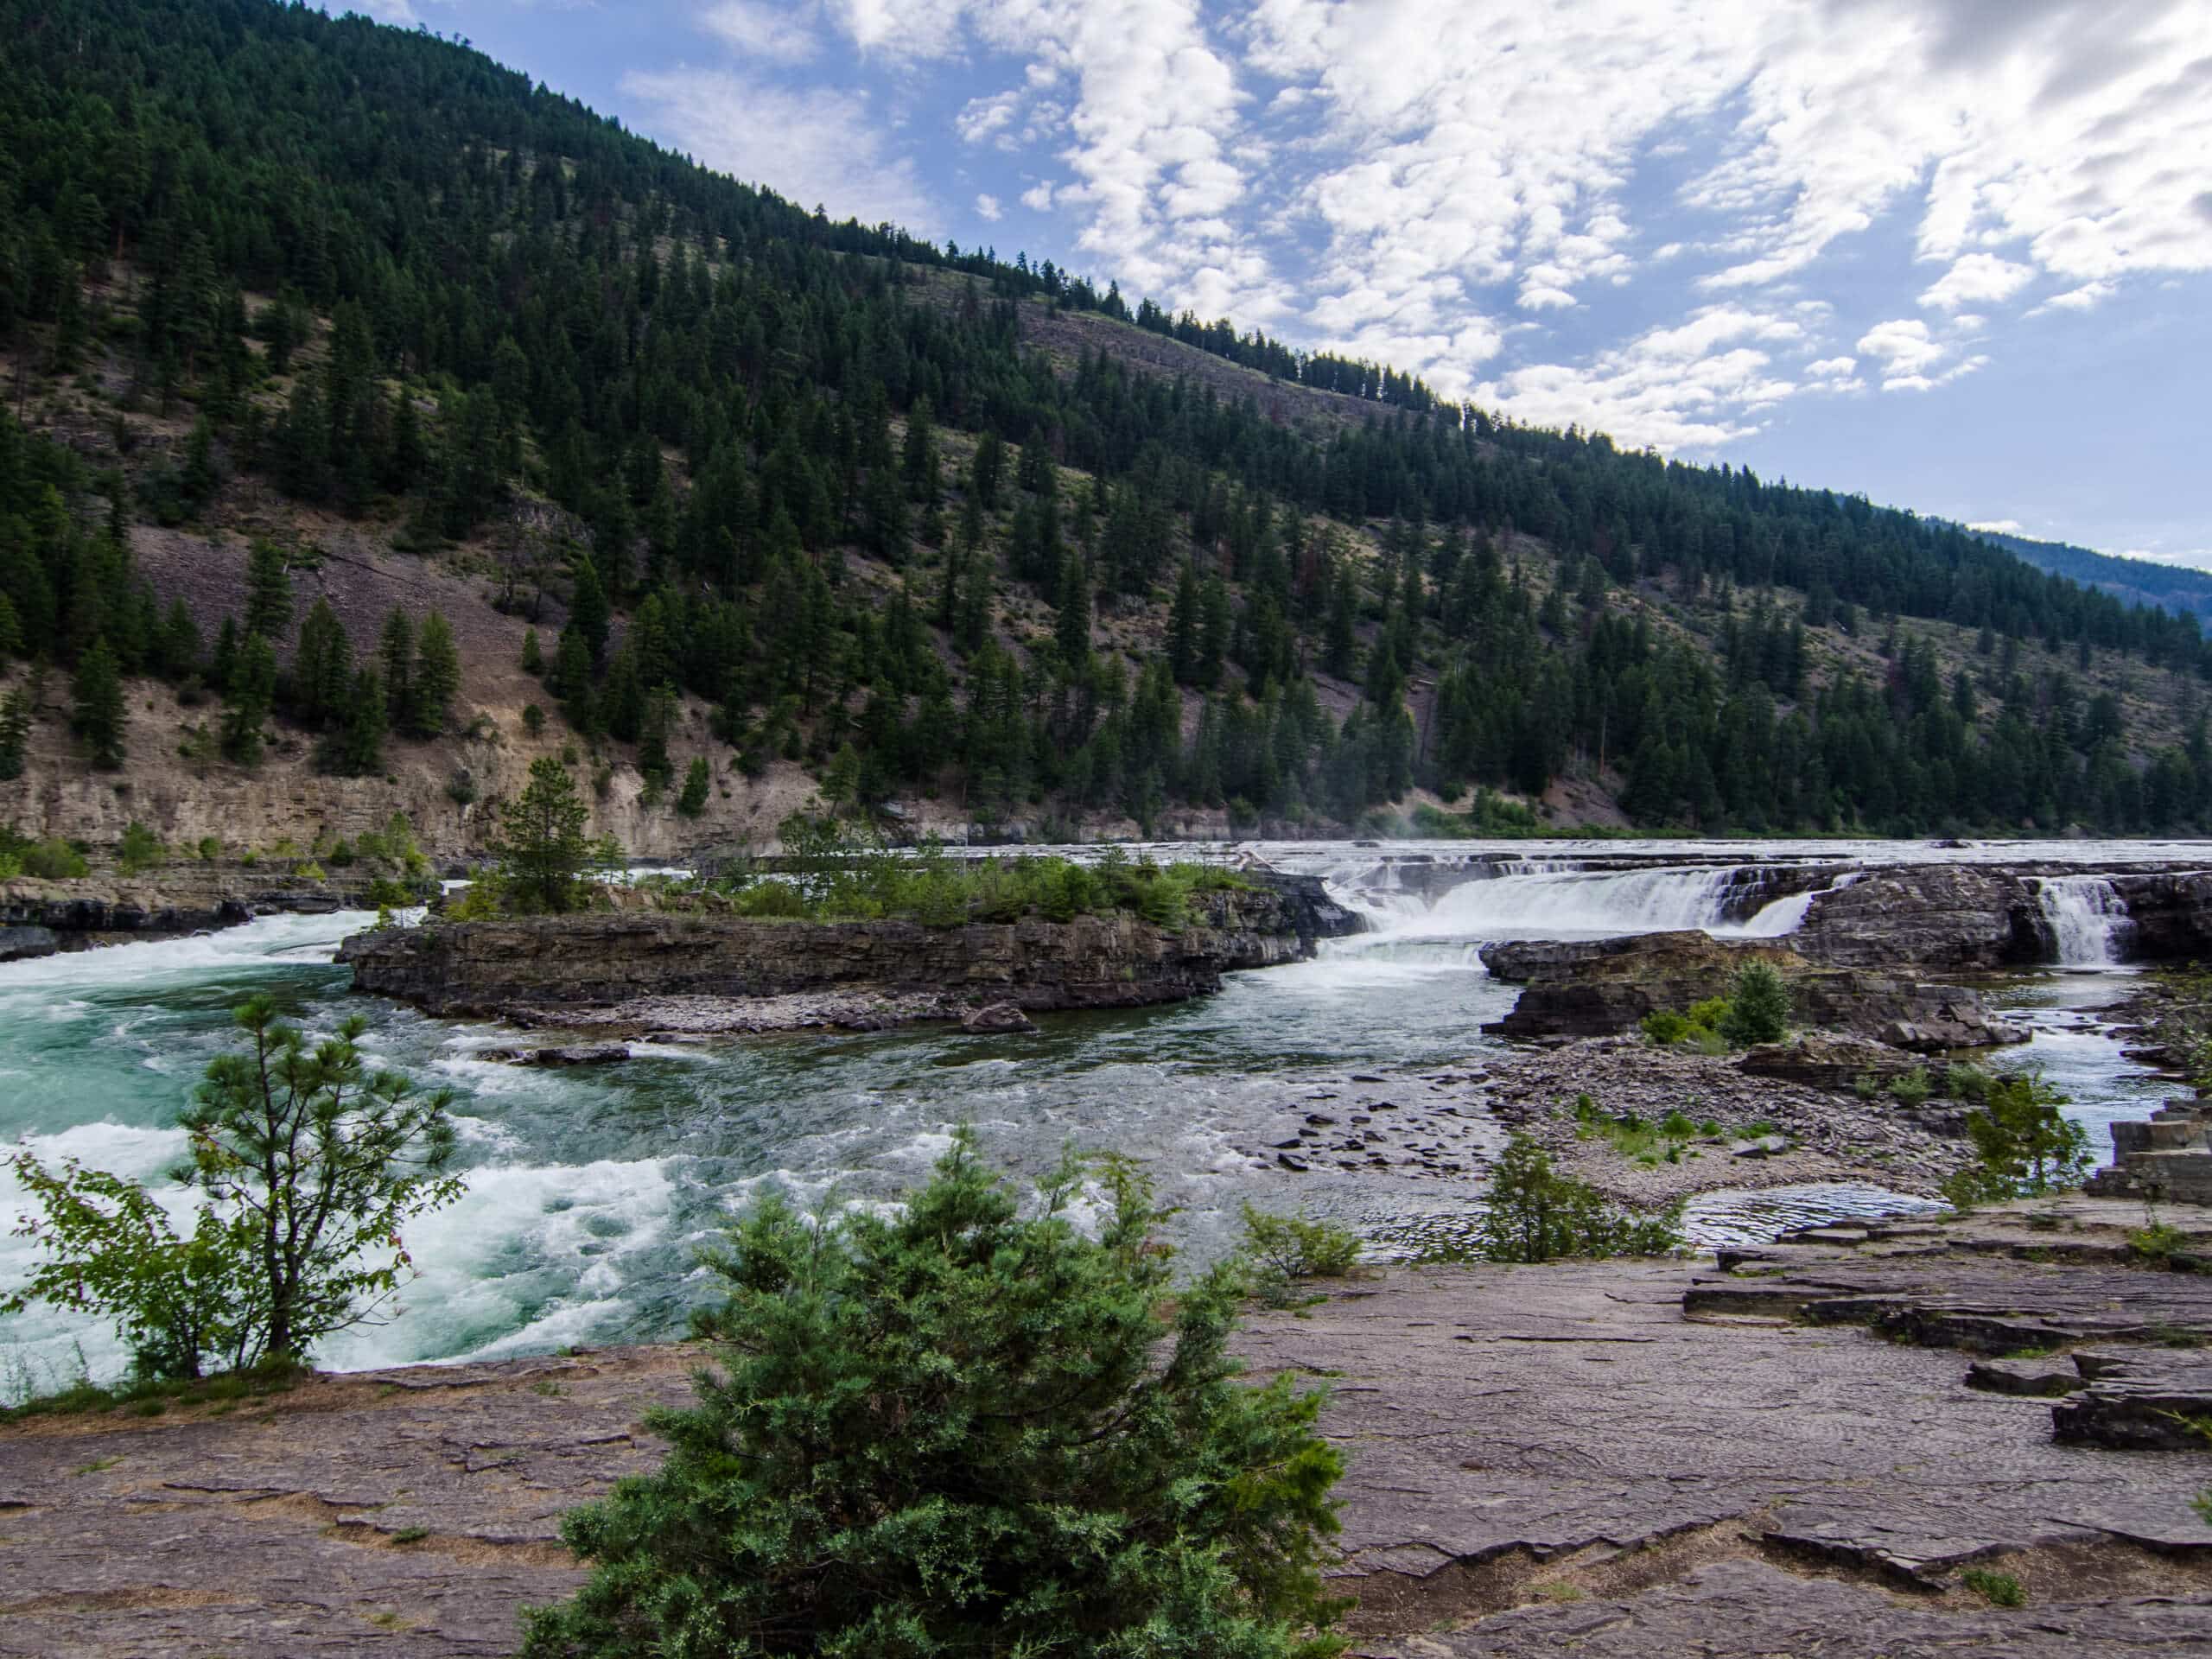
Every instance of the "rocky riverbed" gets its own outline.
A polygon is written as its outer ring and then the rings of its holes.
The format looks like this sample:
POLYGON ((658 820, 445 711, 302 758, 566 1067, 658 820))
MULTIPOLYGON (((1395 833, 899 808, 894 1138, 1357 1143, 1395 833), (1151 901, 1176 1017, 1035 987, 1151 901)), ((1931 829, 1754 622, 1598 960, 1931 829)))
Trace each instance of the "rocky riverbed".
MULTIPOLYGON (((2085 1398, 2142 1399, 2195 1351, 2171 1344, 2212 1338, 2212 1280, 2130 1266, 2126 1241, 2141 1206, 2080 1202, 1981 1216, 1956 1228, 1859 1228, 1713 1261, 1389 1271, 1343 1286, 1318 1307, 1253 1314, 1238 1344, 1257 1375, 1288 1370, 1331 1390, 1321 1427, 1346 1452, 1337 1586, 1355 1598, 1353 1651, 1376 1659, 1576 1655, 1584 1659, 1936 1655, 2081 1659, 2212 1652, 2212 1533, 2190 1503, 2212 1480, 2212 1449, 2120 1450, 2059 1426, 2085 1398), (1973 1373, 2030 1342, 2091 1382, 2054 1401, 1977 1385, 1973 1373), (1994 1606, 1964 1578, 1969 1567, 2014 1580, 2025 1605, 1994 1606)), ((443 1659, 512 1653, 519 1605, 566 1594, 580 1574, 556 1540, 558 1515, 658 1456, 639 1420, 648 1405, 681 1401, 699 1349, 676 1345, 314 1379, 288 1395, 147 1418, 125 1411, 0 1427, 0 1654, 286 1658, 302 1653, 443 1659)), ((2212 1400, 2169 1391, 2183 1409, 2212 1409, 2212 1400)))
POLYGON ((1849 1084, 1864 1072, 1894 1075, 1913 1058, 1878 1046, 1812 1038, 1731 1057, 1656 1047, 1640 1038, 1605 1038, 1512 1052, 1471 1070, 1347 1074, 1306 1088, 1243 1150, 1292 1172, 1363 1169, 1451 1183, 1484 1173, 1512 1131, 1527 1134, 1552 1154, 1557 1166, 1626 1204, 1645 1209, 1708 1191, 1840 1181, 1869 1183, 1908 1195, 1934 1195, 1944 1178, 1972 1160, 1958 1106, 1937 1102, 1910 1109, 1887 1096, 1861 1099, 1849 1084), (1671 1137, 1659 1128, 1673 1112, 1715 1130, 1671 1137), (1827 1087, 1796 1080, 1807 1075, 1828 1079, 1827 1087))

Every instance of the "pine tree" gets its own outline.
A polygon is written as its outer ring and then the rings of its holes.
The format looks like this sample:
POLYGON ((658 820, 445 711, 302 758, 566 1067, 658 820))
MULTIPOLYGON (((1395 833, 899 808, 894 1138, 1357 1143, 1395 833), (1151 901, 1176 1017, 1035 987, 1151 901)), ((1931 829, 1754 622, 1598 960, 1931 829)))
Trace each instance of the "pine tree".
POLYGON ((416 725, 414 676, 416 666, 415 635, 412 624, 404 610, 396 605, 387 616, 380 634, 378 655, 390 726, 404 733, 413 730, 416 725))
POLYGON ((684 817, 696 819, 702 815, 709 800, 712 780, 709 762, 701 755, 690 762, 677 809, 684 817))
POLYGON ((243 625, 245 632, 257 634, 274 643, 283 641, 289 632, 293 607, 293 595, 283 550, 264 538, 256 538, 250 546, 247 572, 247 598, 243 625))
POLYGON ((533 626, 526 632, 521 656, 521 666, 524 671, 536 677, 542 677, 544 671, 544 665, 537 630, 533 626))
POLYGON ((588 649, 591 664, 596 664, 602 658, 610 629, 611 613, 607 597, 596 567, 588 555, 579 554, 575 561, 573 594, 570 605, 570 623, 580 632, 588 649))
POLYGON ((85 741, 92 766, 103 770, 118 770, 124 765, 128 718, 122 679, 116 657, 103 635, 80 658, 73 682, 72 729, 85 741))
POLYGON ((10 781, 21 777, 25 768, 29 734, 31 728, 30 701, 22 690, 15 690, 0 696, 0 781, 10 781))
POLYGON ((353 673, 352 641, 327 600, 320 597, 301 625, 292 671, 291 705, 298 720, 311 729, 321 730, 334 726, 342 718, 353 673))
POLYGON ((447 729, 449 708, 461 686, 461 664, 452 630, 442 613, 434 610, 423 623, 417 639, 416 671, 410 689, 410 734, 423 739, 435 738, 447 729))
POLYGON ((276 679, 276 658, 267 638, 251 631, 244 638, 226 695, 226 708, 221 724, 220 748, 226 758, 249 769, 257 765, 262 755, 264 728, 273 702, 276 679))

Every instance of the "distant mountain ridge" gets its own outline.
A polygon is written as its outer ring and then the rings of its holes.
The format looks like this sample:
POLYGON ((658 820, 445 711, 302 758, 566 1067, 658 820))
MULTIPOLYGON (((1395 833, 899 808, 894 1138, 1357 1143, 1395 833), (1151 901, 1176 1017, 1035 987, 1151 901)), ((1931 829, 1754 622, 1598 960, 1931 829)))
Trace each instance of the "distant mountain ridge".
POLYGON ((2110 594, 2122 601, 2154 607, 2172 614, 2212 620, 2212 572, 2104 554, 2072 544, 2039 541, 1993 531, 1974 530, 1973 534, 2034 567, 2110 594))

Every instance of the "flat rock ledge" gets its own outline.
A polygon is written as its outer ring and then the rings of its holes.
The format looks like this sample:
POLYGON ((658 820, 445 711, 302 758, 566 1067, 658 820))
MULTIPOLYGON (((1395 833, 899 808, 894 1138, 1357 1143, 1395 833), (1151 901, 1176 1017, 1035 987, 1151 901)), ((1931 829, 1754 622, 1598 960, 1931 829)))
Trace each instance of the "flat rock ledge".
MULTIPOLYGON (((1126 914, 931 927, 908 921, 810 922, 747 919, 703 910, 631 910, 374 930, 346 939, 337 959, 353 967, 355 989, 404 1000, 434 1014, 480 1016, 613 1037, 728 1034, 824 1026, 868 1030, 924 1020, 963 1020, 979 1008, 1003 1005, 1021 1012, 1136 1007, 1184 1000, 1218 990, 1224 973, 1297 962, 1314 953, 1318 910, 1300 890, 1270 886, 1192 894, 1189 925, 1165 928, 1126 914)), ((1357 918, 1338 912, 1344 928, 1357 928, 1357 918)))
MULTIPOLYGON (((2206 1325, 2212 1281, 2115 1267, 2107 1249, 2129 1205, 2068 1211, 2082 1261, 2025 1261, 2011 1250, 2050 1231, 2020 1217, 1976 1219, 1961 1234, 1923 1224, 1856 1230, 1856 1243, 1789 1244, 1720 1274, 1709 1264, 1663 1262, 1406 1270, 1351 1282, 1310 1310, 1255 1313, 1238 1341, 1255 1374, 1289 1370, 1332 1389, 1322 1427, 1347 1454, 1338 1588, 1356 1597, 1354 1651, 1377 1659, 1555 1655, 1711 1659, 2212 1654, 2212 1535, 2190 1503, 2212 1479, 2212 1450, 2119 1451, 2055 1437, 2051 1402, 1968 1388, 1969 1355, 1782 1309, 1793 1274, 1813 1293, 1899 1305, 2001 1305, 2012 1318, 2090 1335, 2126 1365, 2174 1351, 2120 1340, 2092 1315, 2152 1297, 2161 1317, 2206 1325), (1971 1566, 2014 1577, 2027 1605, 1990 1606, 1960 1576, 1971 1566), (1770 1296, 1766 1306, 1686 1308, 1694 1293, 1732 1284, 1770 1296)), ((580 1576, 556 1541, 558 1514, 656 1458, 638 1421, 647 1406, 683 1400, 702 1349, 677 1345, 324 1378, 232 1413, 36 1420, 0 1430, 0 1655, 478 1656, 512 1652, 518 1606, 565 1595, 580 1576)))

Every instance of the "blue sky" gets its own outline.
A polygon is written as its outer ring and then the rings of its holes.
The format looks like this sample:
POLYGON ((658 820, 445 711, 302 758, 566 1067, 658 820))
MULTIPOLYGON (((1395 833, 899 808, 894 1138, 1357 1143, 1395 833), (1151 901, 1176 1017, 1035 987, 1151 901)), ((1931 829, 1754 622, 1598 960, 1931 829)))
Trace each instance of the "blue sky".
POLYGON ((2212 567, 2212 484, 2203 382, 2212 360, 2212 6, 2204 0, 360 0, 372 15, 459 36, 665 143, 810 206, 1058 263, 1169 305, 1414 370, 1440 390, 1535 423, 1598 426, 1623 441, 2040 537, 2212 567))

